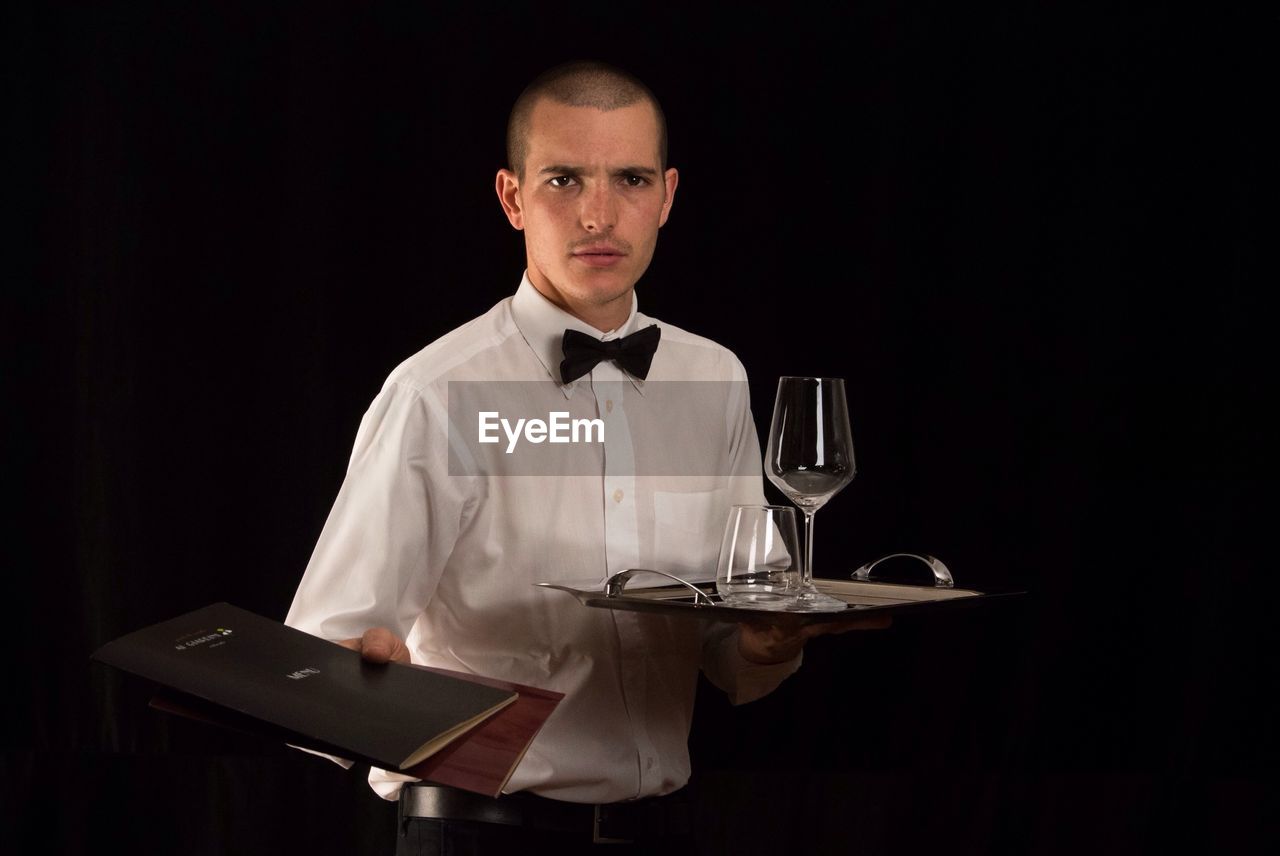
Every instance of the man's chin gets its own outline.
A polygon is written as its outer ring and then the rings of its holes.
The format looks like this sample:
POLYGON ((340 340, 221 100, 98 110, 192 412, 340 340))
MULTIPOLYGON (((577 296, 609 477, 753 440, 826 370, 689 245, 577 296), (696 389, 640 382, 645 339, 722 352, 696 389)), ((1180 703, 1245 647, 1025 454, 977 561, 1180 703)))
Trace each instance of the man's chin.
POLYGON ((629 308, 633 289, 630 286, 621 291, 599 291, 591 292, 585 301, 591 305, 600 308, 611 307, 623 303, 629 308))
POLYGON ((597 306, 603 306, 630 296, 636 282, 620 273, 609 272, 614 275, 604 276, 598 275, 575 278, 575 290, 582 301, 597 306))
POLYGON ((611 307, 621 301, 626 301, 625 305, 630 309, 630 296, 637 281, 633 271, 609 270, 583 270, 581 265, 571 264, 571 268, 558 270, 560 281, 550 280, 546 287, 539 288, 535 280, 534 286, 554 303, 573 312, 572 305, 597 309, 611 307))

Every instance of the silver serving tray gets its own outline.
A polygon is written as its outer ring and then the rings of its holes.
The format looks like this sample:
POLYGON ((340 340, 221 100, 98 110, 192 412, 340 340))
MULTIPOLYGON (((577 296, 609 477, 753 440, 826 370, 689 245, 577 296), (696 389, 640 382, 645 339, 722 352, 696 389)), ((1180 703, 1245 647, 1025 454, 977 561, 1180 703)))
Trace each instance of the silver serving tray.
POLYGON ((873 613, 912 613, 980 604, 1025 593, 1013 591, 982 591, 939 584, 925 586, 858 579, 845 580, 816 578, 812 581, 819 590, 846 603, 845 610, 834 612, 799 612, 747 608, 724 604, 713 582, 688 582, 665 572, 646 569, 632 569, 614 575, 599 588, 580 588, 552 582, 538 582, 537 586, 567 592, 587 607, 688 616, 705 620, 735 622, 750 621, 772 623, 814 623, 856 621, 873 613), (628 589, 625 584, 638 574, 658 574, 674 580, 671 584, 628 589))

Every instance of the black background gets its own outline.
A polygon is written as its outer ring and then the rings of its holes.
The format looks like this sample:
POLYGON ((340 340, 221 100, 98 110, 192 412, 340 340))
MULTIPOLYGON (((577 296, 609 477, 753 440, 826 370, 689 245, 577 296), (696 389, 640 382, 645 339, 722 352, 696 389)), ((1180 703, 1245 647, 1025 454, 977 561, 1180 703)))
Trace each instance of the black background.
POLYGON ((1274 107, 1276 18, 1102 4, 859 3, 848 9, 507 6, 88 4, 8 7, 4 32, 9 241, 5 289, 7 561, 11 637, 3 779, 4 838, 31 830, 40 851, 76 853, 111 844, 152 853, 390 853, 394 815, 353 769, 148 712, 144 691, 86 659, 105 640, 219 599, 282 618, 337 490, 361 414, 397 362, 514 291, 524 255, 492 192, 509 105, 532 75, 565 58, 602 57, 638 73, 664 101, 681 185, 639 295, 642 311, 721 341, 746 363, 762 437, 779 374, 846 377, 860 474, 817 518, 818 575, 835 576, 885 552, 919 549, 944 557, 962 585, 1026 588, 1023 602, 811 642, 803 669, 767 699, 737 709, 703 685, 692 741, 706 852, 921 853, 1159 852, 1180 844, 1210 852, 1268 852, 1276 843, 1273 716, 1261 693, 1276 675, 1265 646, 1267 566, 1247 537, 1264 525, 1258 469, 1269 335, 1259 292, 1275 280, 1274 107))

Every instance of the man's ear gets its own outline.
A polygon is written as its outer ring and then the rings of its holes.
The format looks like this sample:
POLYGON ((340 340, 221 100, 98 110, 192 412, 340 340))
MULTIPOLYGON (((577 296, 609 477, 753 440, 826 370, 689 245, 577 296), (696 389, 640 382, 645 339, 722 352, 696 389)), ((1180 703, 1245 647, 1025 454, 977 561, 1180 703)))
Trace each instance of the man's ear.
POLYGON ((509 169, 500 169, 497 174, 496 181, 496 191, 505 214, 515 230, 523 230, 523 214, 519 194, 519 177, 509 169))
POLYGON ((669 216, 675 193, 678 182, 678 171, 674 168, 668 168, 664 174, 665 197, 662 210, 660 216, 659 227, 665 225, 669 216))

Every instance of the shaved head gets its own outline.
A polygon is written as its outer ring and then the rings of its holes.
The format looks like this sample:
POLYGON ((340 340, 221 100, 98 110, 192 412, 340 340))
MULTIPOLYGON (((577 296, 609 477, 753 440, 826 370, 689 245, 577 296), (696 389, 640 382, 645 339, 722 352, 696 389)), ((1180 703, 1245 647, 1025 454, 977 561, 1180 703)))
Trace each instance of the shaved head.
POLYGON ((657 117, 659 158, 662 169, 667 168, 667 138, 665 118, 657 99, 645 84, 633 75, 616 67, 598 61, 575 61, 556 66, 541 74, 525 88, 516 101, 509 118, 507 132, 508 168, 523 180, 526 160, 529 151, 528 140, 530 121, 535 105, 544 98, 563 105, 578 107, 593 107, 603 111, 610 111, 642 102, 651 104, 657 117))

